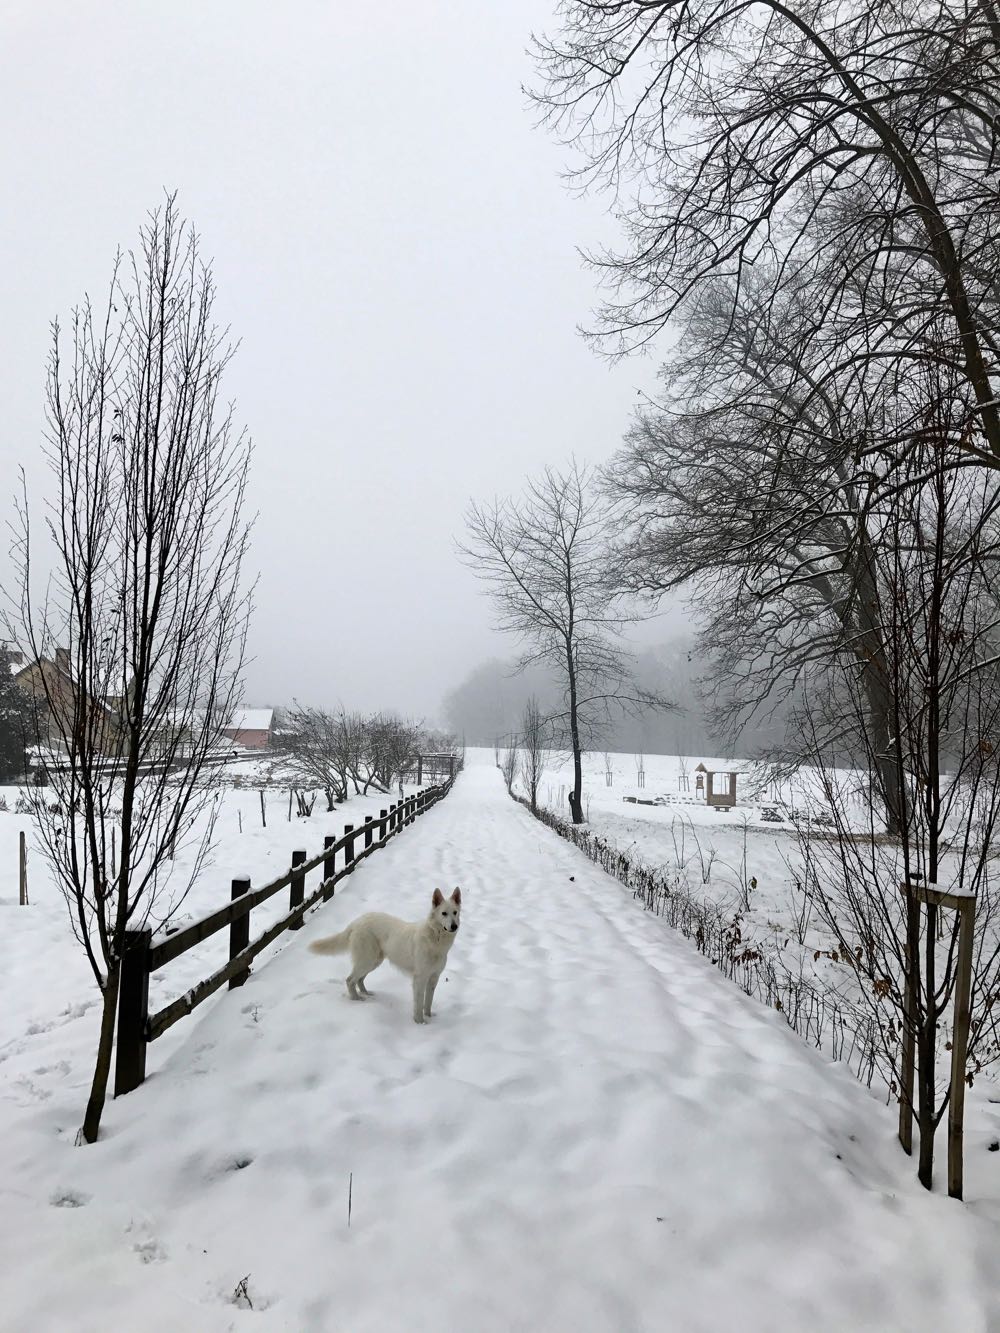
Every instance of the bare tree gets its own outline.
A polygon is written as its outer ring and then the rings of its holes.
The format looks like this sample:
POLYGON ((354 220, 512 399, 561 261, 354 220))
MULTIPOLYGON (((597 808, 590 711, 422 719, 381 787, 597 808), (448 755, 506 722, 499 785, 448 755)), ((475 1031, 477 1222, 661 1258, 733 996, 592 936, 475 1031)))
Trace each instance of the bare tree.
POLYGON ((343 728, 341 717, 318 708, 294 704, 284 712, 280 752, 275 756, 275 764, 290 770, 296 779, 304 784, 322 789, 326 797, 328 811, 332 811, 338 803, 347 799, 350 773, 350 747, 343 728))
POLYGON ((62 329, 55 325, 48 368, 46 454, 57 483, 46 522, 53 572, 44 604, 33 602, 35 548, 25 499, 16 551, 21 583, 19 638, 33 658, 32 686, 49 738, 49 768, 55 799, 35 803, 38 834, 103 998, 93 1080, 81 1134, 88 1143, 98 1135, 108 1082, 126 931, 167 921, 189 885, 171 886, 174 848, 186 838, 196 840, 195 871, 209 846, 213 820, 203 818, 214 797, 202 776, 237 702, 250 600, 240 581, 249 529, 242 515, 250 446, 220 399, 221 379, 232 350, 213 322, 214 283, 200 256, 196 233, 181 220, 172 197, 148 219, 138 252, 116 259, 107 304, 97 313, 87 301, 73 316, 68 360, 62 329))
POLYGON ((419 723, 403 719, 392 713, 380 713, 371 718, 368 725, 370 770, 374 778, 388 790, 394 781, 401 783, 405 775, 415 770, 417 759, 426 741, 419 723))
POLYGON ((942 1034, 956 985, 957 922, 945 921, 941 907, 927 906, 924 942, 915 939, 898 886, 901 879, 978 899, 967 1079, 999 1055, 994 1007, 1000 985, 1000 899, 996 884, 996 835, 1000 811, 1000 778, 995 751, 1000 725, 1000 604, 997 581, 1000 564, 1000 486, 967 470, 948 470, 957 441, 950 389, 928 405, 928 421, 939 441, 913 449, 908 458, 915 485, 893 491, 880 502, 871 520, 881 522, 879 570, 871 585, 882 638, 894 721, 892 753, 900 801, 900 841, 886 841, 871 820, 871 796, 885 768, 866 727, 856 728, 863 745, 859 771, 835 770, 825 757, 829 715, 866 711, 861 667, 846 670, 843 664, 812 671, 797 721, 810 738, 834 826, 832 838, 803 837, 808 889, 819 916, 838 941, 840 958, 851 967, 882 1043, 881 1056, 890 1088, 904 1099, 899 1076, 900 1041, 904 1030, 913 1035, 917 1057, 916 1118, 919 1130, 919 1179, 931 1188, 936 1127, 948 1106, 949 1092, 936 1079, 942 1034), (906 1011, 907 982, 913 986, 914 1012, 906 1011))
POLYGON ((932 354, 960 386, 959 399, 979 429, 961 433, 949 456, 1000 468, 996 250, 1000 205, 993 180, 1000 141, 1000 31, 992 2, 957 7, 944 0, 844 5, 835 0, 765 0, 750 9, 737 0, 562 0, 556 35, 535 42, 540 74, 536 97, 545 119, 579 151, 580 179, 613 190, 626 235, 622 250, 595 259, 613 291, 600 326, 620 351, 655 337, 707 277, 733 278, 738 291, 770 259, 777 284, 791 271, 810 276, 817 323, 834 329, 832 375, 862 367, 871 386, 882 367, 898 379, 900 362, 932 354))
POLYGON ((290 768, 300 780, 322 788, 327 798, 328 810, 348 798, 352 788, 359 795, 374 789, 384 793, 415 768, 421 745, 421 727, 387 712, 366 716, 341 709, 336 713, 296 704, 285 713, 282 731, 282 750, 275 763, 290 768))
POLYGON ((508 793, 512 795, 514 782, 518 769, 518 742, 517 737, 512 736, 507 739, 506 745, 501 755, 500 768, 508 793))
POLYGON ((497 612, 499 628, 518 636, 525 645, 518 667, 544 661, 552 668, 563 688, 564 708, 548 720, 565 738, 573 755, 574 781, 570 802, 573 823, 582 823, 582 753, 614 712, 673 707, 664 698, 635 686, 619 635, 632 617, 622 610, 618 593, 606 576, 611 514, 595 488, 593 473, 573 463, 564 473, 548 467, 538 480, 528 483, 523 497, 470 506, 467 516, 468 543, 460 547, 474 572, 489 585, 489 594, 497 612))
POLYGON ((531 811, 536 814, 538 789, 546 768, 548 729, 547 723, 536 699, 533 695, 526 705, 522 716, 520 742, 522 752, 520 770, 521 778, 527 792, 531 811))
MULTIPOLYGON (((879 438, 885 454, 895 454, 898 428, 887 419, 885 403, 858 394, 854 385, 819 389, 824 354, 810 339, 812 315, 806 292, 786 292, 773 319, 771 288, 741 296, 721 282, 704 283, 679 348, 664 371, 667 397, 641 411, 623 450, 606 472, 607 486, 632 516, 616 547, 623 585, 655 597, 687 584, 696 590, 702 625, 700 647, 712 667, 705 682, 715 728, 731 745, 754 716, 773 716, 793 695, 810 663, 830 662, 849 643, 858 662, 868 703, 867 725, 882 756, 886 827, 897 832, 900 814, 891 755, 892 711, 879 626, 872 616, 871 579, 877 577, 880 552, 869 517, 872 493, 881 485, 887 469, 858 468, 858 441, 879 438)), ((827 743, 850 749, 853 717, 827 743)), ((802 760, 802 752, 784 747, 790 765, 802 760)))

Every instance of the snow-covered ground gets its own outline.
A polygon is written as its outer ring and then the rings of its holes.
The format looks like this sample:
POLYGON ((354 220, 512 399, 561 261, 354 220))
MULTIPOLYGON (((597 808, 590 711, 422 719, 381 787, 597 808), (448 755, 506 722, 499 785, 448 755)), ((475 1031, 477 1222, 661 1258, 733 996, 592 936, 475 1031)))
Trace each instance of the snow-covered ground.
MULTIPOLYGON (((13 858, 2 895, 0 1045, 1 1328, 13 1330, 287 1330, 291 1333, 552 1330, 761 1330, 926 1330, 985 1333, 1000 1327, 998 1191, 973 1171, 965 1206, 921 1190, 893 1138, 893 1114, 789 1031, 778 1015, 751 1002, 613 881, 508 799, 489 752, 474 752, 452 795, 350 878, 297 936, 285 936, 241 990, 214 997, 152 1048, 147 1084, 108 1106, 99 1144, 75 1148, 95 1036, 90 987, 51 889, 35 883, 31 908, 17 908, 13 858), (376 998, 362 1006, 345 998, 342 961, 310 955, 304 944, 372 906, 420 915, 434 886, 463 888, 463 923, 428 1026, 411 1023, 407 981, 384 967, 371 979, 376 998)), ((205 893, 212 906, 243 867, 259 881, 283 867, 291 846, 315 847, 326 830, 314 815, 307 839, 286 824, 241 847, 227 825, 205 893)), ((354 806, 330 816, 333 832, 356 819, 354 806)), ((4 856, 17 816, 0 814, 4 856)))

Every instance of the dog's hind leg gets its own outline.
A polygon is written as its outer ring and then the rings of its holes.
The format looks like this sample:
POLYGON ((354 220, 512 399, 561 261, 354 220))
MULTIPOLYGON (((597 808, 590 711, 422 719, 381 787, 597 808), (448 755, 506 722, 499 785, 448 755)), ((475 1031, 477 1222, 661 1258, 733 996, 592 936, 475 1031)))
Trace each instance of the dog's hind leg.
POLYGON ((384 955, 376 940, 370 933, 359 931, 352 938, 352 967, 346 983, 351 999, 362 1000, 369 997, 371 993, 367 989, 364 983, 367 975, 378 967, 384 959, 384 955))

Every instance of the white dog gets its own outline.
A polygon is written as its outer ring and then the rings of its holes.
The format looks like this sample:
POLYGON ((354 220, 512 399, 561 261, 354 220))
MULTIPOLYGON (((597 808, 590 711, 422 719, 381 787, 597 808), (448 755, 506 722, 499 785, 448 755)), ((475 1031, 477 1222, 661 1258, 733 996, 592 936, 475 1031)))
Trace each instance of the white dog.
POLYGON ((345 983, 351 998, 357 1001, 371 996, 365 985, 365 978, 386 959, 413 979, 414 1022, 423 1023, 431 1016, 431 1005, 438 980, 459 927, 461 892, 457 887, 447 900, 439 889, 434 889, 431 912, 425 921, 417 923, 406 922, 388 914, 375 912, 362 915, 338 934, 315 941, 309 946, 312 951, 321 954, 336 954, 350 950, 353 965, 345 983))

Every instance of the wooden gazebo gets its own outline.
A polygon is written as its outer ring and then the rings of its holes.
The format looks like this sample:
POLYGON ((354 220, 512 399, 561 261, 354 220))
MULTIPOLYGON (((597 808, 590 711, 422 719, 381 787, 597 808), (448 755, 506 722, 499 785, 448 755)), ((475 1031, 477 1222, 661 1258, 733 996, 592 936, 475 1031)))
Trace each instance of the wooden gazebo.
POLYGON ((727 810, 735 806, 737 798, 737 770, 710 770, 703 764, 699 763, 694 771, 704 775, 706 804, 714 808, 727 810))

